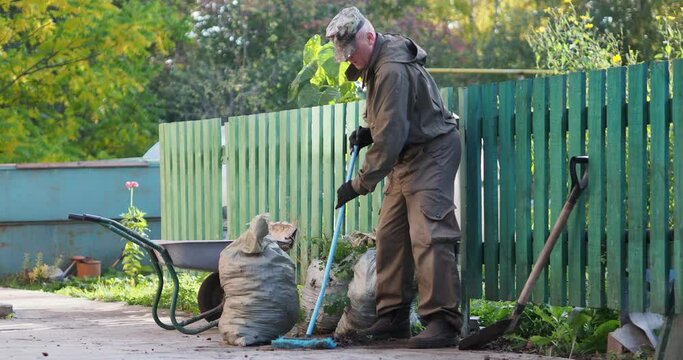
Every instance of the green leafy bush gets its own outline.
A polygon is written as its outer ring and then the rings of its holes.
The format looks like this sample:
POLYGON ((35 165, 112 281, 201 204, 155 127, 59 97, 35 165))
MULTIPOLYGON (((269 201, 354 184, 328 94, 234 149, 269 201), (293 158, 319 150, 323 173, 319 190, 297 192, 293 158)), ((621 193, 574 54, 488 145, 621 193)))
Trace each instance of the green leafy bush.
MULTIPOLYGON (((531 347, 544 354, 556 356, 571 356, 575 354, 604 353, 606 349, 606 342, 607 334, 619 327, 618 315, 615 311, 607 309, 595 309, 527 304, 521 318, 516 331, 504 338, 514 347, 531 347)), ((498 321, 508 318, 516 306, 515 302, 497 302, 482 300, 472 300, 470 310, 472 315, 479 317, 481 326, 488 326, 498 321)))
POLYGON ((541 26, 528 32, 525 36, 535 55, 536 62, 538 67, 562 71, 573 71, 608 68, 608 67, 635 64, 637 53, 628 50, 626 60, 622 59, 621 39, 613 33, 600 30, 594 26, 593 20, 588 13, 579 15, 573 5, 569 2, 565 7, 551 8, 545 10, 546 16, 541 26))

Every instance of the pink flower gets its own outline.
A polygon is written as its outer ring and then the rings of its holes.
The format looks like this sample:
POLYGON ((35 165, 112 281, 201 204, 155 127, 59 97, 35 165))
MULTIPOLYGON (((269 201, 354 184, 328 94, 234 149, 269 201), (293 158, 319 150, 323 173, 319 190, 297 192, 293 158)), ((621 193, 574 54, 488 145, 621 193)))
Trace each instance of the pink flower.
POLYGON ((130 190, 131 189, 139 187, 139 186, 138 182, 134 181, 128 181, 125 183, 125 187, 130 190))

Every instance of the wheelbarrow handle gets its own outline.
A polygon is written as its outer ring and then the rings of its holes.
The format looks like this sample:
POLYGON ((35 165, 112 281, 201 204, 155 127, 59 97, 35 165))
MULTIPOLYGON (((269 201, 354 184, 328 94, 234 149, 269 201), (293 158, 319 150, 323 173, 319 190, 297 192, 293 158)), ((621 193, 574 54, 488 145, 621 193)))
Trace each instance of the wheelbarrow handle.
POLYGON ((70 213, 67 217, 71 220, 87 221, 96 222, 105 222, 103 218, 99 216, 87 214, 80 214, 70 213))
POLYGON ((149 250, 154 250, 159 252, 166 253, 164 248, 141 236, 136 232, 126 227, 120 223, 112 219, 100 216, 88 214, 78 214, 70 213, 67 218, 73 220, 93 222, 110 229, 110 230, 132 242, 149 250))

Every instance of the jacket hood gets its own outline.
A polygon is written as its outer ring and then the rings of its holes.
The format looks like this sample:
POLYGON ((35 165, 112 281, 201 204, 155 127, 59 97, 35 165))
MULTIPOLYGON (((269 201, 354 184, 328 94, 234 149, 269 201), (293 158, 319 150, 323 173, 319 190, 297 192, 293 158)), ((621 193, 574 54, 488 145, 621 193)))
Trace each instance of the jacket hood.
POLYGON ((361 75, 365 82, 368 72, 373 73, 385 63, 416 63, 423 66, 426 64, 427 55, 426 51, 410 39, 404 36, 396 34, 385 34, 377 33, 377 40, 374 47, 369 66, 365 70, 360 70, 351 64, 346 71, 346 75, 349 80, 356 81, 361 75))

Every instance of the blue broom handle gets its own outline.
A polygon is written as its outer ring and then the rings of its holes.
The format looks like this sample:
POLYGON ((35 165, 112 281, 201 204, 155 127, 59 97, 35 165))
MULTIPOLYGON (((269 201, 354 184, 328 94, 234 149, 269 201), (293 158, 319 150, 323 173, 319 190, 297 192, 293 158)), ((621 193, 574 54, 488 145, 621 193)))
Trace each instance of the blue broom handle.
MULTIPOLYGON (((327 260, 326 266, 320 291, 307 329, 306 336, 311 336, 313 332, 318 314, 323 301, 324 296, 329 278, 335 252, 337 241, 341 226, 344 220, 345 208, 345 203, 339 210, 331 244, 327 260)), ((345 181, 346 182, 350 181, 352 177, 359 149, 357 145, 354 146, 346 176, 345 181)))

